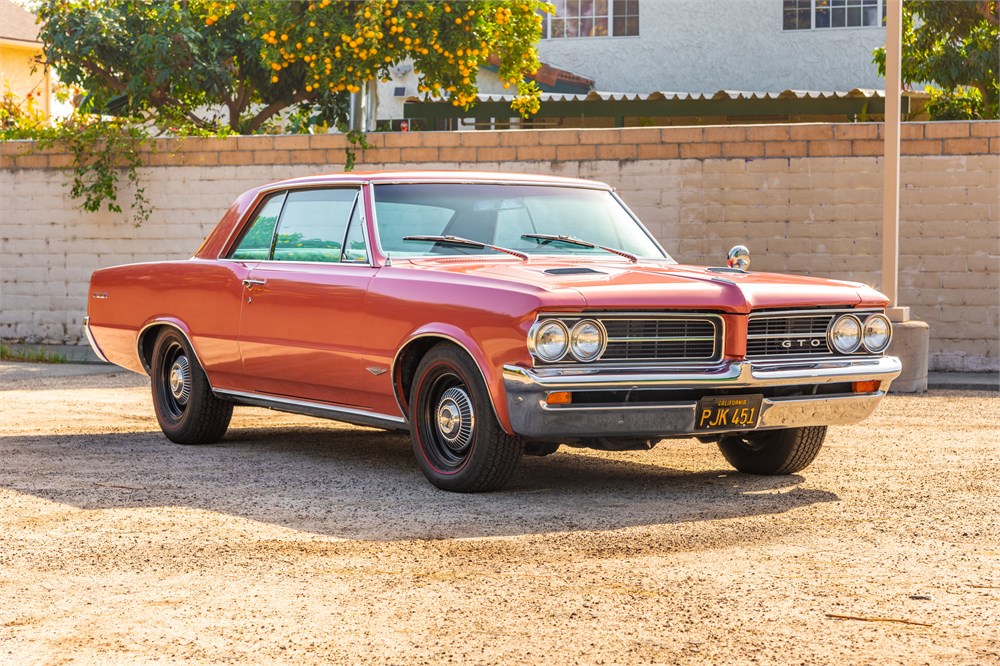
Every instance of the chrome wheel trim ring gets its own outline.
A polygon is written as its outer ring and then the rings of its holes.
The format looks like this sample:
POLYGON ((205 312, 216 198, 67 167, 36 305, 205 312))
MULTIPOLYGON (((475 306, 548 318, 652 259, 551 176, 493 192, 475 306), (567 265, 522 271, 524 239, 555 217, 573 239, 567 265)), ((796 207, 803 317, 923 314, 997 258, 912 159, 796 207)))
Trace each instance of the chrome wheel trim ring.
POLYGON ((455 453, 462 453, 466 451, 471 443, 475 422, 475 417, 471 399, 464 389, 459 387, 451 387, 442 393, 435 411, 435 423, 438 434, 448 448, 455 453))
POLYGON ((190 363, 185 355, 180 355, 175 360, 169 372, 168 383, 171 394, 178 405, 185 405, 188 401, 190 397, 191 387, 191 372, 190 363))

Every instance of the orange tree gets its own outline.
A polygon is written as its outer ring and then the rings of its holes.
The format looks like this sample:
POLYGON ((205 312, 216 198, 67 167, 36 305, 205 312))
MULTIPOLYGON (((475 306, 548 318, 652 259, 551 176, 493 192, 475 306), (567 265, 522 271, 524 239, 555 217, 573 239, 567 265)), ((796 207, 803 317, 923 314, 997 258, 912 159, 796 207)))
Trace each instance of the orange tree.
POLYGON ((288 78, 302 82, 304 92, 323 95, 358 91, 360 82, 387 78, 390 66, 401 61, 411 60, 420 79, 419 91, 432 96, 448 96, 454 105, 469 109, 476 99, 478 69, 493 55, 499 56, 499 75, 505 86, 517 90, 512 108, 525 116, 538 111, 540 90, 524 77, 537 71, 539 63, 535 46, 541 34, 540 12, 549 8, 536 0, 466 0, 455 2, 436 0, 377 0, 355 1, 320 0, 308 3, 278 3, 268 18, 257 20, 247 14, 248 23, 262 31, 264 61, 272 73, 271 82, 277 85, 288 78))
POLYGON ((551 8, 539 0, 467 0, 460 2, 420 0, 319 0, 310 3, 275 0, 214 1, 210 0, 42 0, 38 5, 47 62, 58 70, 63 80, 86 89, 95 108, 149 121, 162 128, 180 127, 253 133, 261 131, 280 114, 299 114, 334 124, 345 120, 348 93, 357 91, 365 81, 387 77, 391 65, 411 59, 420 77, 420 90, 429 95, 447 96, 457 105, 468 108, 476 97, 478 67, 494 54, 500 57, 499 76, 517 92, 512 108, 525 115, 538 110, 539 89, 525 78, 539 67, 535 45, 540 37, 540 12, 551 8))

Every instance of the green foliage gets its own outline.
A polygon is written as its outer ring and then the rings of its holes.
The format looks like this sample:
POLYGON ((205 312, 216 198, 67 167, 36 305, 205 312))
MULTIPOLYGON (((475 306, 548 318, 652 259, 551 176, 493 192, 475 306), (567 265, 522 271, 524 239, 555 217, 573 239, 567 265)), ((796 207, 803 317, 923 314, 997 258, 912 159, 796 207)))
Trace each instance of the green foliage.
POLYGON ((47 62, 58 70, 64 82, 78 85, 89 93, 88 100, 94 111, 110 110, 119 115, 153 121, 162 129, 189 127, 209 130, 227 127, 233 132, 252 133, 277 112, 298 101, 296 86, 291 82, 273 86, 260 61, 260 38, 243 30, 236 19, 206 26, 206 2, 161 0, 138 2, 127 0, 42 0, 38 12, 43 23, 40 34, 47 62), (226 108, 229 118, 221 118, 217 111, 226 108))
POLYGON ((52 352, 38 346, 22 345, 16 348, 7 344, 0 343, 0 360, 5 361, 42 363, 65 363, 67 359, 64 355, 56 352, 52 352))
MULTIPOLYGON (((928 107, 933 119, 984 118, 995 119, 1000 117, 1000 3, 995 0, 977 0, 957 2, 943 2, 936 0, 903 0, 902 75, 903 83, 933 83, 941 88, 928 107)), ((881 74, 885 76, 885 49, 880 47, 873 54, 881 74)))
POLYGON ((290 2, 282 0, 244 0, 237 2, 154 0, 41 0, 39 7, 46 60, 66 82, 85 88, 94 111, 112 109, 116 114, 151 121, 162 129, 189 126, 207 130, 223 127, 242 134, 259 133, 276 115, 293 111, 333 127, 347 119, 347 93, 358 91, 365 81, 386 77, 391 66, 408 58, 415 62, 424 92, 450 95, 455 104, 468 107, 476 97, 476 70, 492 56, 499 58, 499 75, 519 92, 513 106, 520 113, 536 112, 540 91, 523 78, 539 68, 535 46, 542 32, 538 12, 549 7, 538 0, 469 0, 454 3, 425 0, 320 0, 316 2, 290 2), (228 119, 205 109, 228 109, 228 119))
POLYGON ((541 36, 541 12, 552 10, 551 6, 538 0, 409 0, 403 3, 398 0, 321 0, 313 2, 278 2, 267 20, 244 14, 248 28, 258 30, 264 43, 262 55, 275 83, 303 80, 306 93, 347 91, 356 92, 361 82, 387 77, 394 64, 410 59, 420 80, 419 91, 432 95, 448 95, 453 104, 467 109, 474 103, 478 89, 476 79, 479 67, 493 62, 506 87, 515 86, 517 94, 511 108, 525 116, 538 111, 540 89, 524 78, 540 67, 535 46, 541 36))
POLYGON ((82 200, 81 207, 88 212, 95 212, 104 208, 110 212, 122 214, 122 207, 118 200, 122 172, 134 192, 129 206, 133 221, 136 226, 149 219, 152 209, 144 189, 140 184, 138 170, 142 166, 141 151, 144 145, 155 147, 146 130, 123 119, 103 119, 94 115, 76 114, 58 123, 8 127, 0 130, 0 140, 33 140, 33 151, 60 149, 68 151, 73 157, 72 165, 66 168, 71 174, 70 185, 72 198, 82 200))
MULTIPOLYGON (((460 2, 420 0, 317 0, 309 3, 280 0, 245 0, 230 2, 205 0, 37 0, 46 64, 58 70, 62 81, 88 93, 73 119, 54 127, 14 124, 0 115, 0 139, 32 138, 40 149, 59 146, 73 153, 72 197, 81 199, 84 210, 122 211, 117 199, 122 172, 134 189, 132 216, 138 224, 150 216, 149 202, 138 182, 141 149, 156 134, 185 135, 248 134, 280 130, 306 132, 315 127, 337 127, 346 132, 350 94, 372 79, 387 77, 391 66, 412 59, 420 77, 420 90, 429 95, 444 95, 466 109, 476 100, 478 67, 488 62, 498 65, 500 78, 519 92, 511 107, 524 116, 537 111, 540 90, 524 78, 539 68, 535 45, 542 34, 539 13, 552 8, 539 0, 464 0, 460 2)), ((357 150, 370 147, 361 132, 347 132, 345 171, 353 170, 357 150)))
POLYGON ((927 108, 931 117, 936 120, 959 120, 980 119, 984 117, 984 109, 981 95, 977 89, 960 89, 945 91, 930 89, 931 99, 927 108))

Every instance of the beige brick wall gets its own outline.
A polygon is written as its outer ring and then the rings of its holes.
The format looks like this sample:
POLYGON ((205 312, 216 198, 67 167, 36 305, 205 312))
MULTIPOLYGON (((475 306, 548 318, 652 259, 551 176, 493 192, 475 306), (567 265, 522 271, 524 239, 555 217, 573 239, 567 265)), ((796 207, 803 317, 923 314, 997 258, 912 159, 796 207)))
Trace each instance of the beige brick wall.
MULTIPOLYGON (((810 124, 786 125, 388 134, 369 136, 373 148, 360 153, 357 169, 472 169, 546 173, 599 179, 613 184, 669 251, 682 262, 720 264, 728 247, 741 242, 751 247, 754 269, 836 277, 880 285, 881 124, 810 124)), ((88 278, 93 269, 122 263, 189 256, 235 196, 251 186, 278 179, 343 169, 345 142, 339 135, 164 140, 146 157, 141 179, 155 209, 152 219, 137 229, 122 215, 82 213, 71 200, 60 168, 69 158, 60 153, 24 154, 25 145, 13 142, 0 145, 0 338, 79 342, 88 278)), ((1000 371, 1000 122, 956 122, 952 123, 907 123, 903 128, 900 242, 900 301, 931 326, 931 370, 1000 371)))

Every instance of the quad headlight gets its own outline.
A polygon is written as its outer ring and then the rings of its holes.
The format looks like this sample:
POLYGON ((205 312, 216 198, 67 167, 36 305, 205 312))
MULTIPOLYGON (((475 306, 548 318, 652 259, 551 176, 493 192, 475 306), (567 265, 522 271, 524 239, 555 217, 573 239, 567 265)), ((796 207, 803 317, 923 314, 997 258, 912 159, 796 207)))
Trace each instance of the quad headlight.
POLYGON ((884 315, 878 314, 872 314, 865 320, 863 328, 863 343, 865 347, 869 352, 876 353, 884 351, 888 346, 891 340, 891 325, 888 319, 884 315))
POLYGON ((828 340, 832 349, 843 354, 850 354, 857 350, 862 343, 862 326, 860 321, 855 315, 841 315, 832 321, 828 330, 828 340))
POLYGON ((562 360, 569 355, 572 360, 585 363, 598 359, 603 353, 607 344, 607 335, 602 323, 592 319, 583 319, 572 325, 572 329, 563 321, 556 319, 545 319, 535 324, 529 334, 528 344, 531 354, 541 361, 550 363, 562 360))
POLYGON ((533 355, 545 362, 554 362, 563 358, 569 349, 569 333, 565 324, 558 320, 550 319, 538 323, 529 337, 529 348, 533 355))
POLYGON ((580 321, 575 324, 570 334, 570 350, 573 357, 582 362, 589 362, 598 358, 604 351, 606 344, 606 334, 602 325, 598 321, 586 319, 580 321))
POLYGON ((887 348, 891 340, 891 325, 889 321, 883 314, 869 314, 863 321, 857 316, 852 314, 840 315, 831 322, 827 335, 830 348, 837 352, 844 354, 850 354, 862 348, 869 353, 880 353, 887 348))

